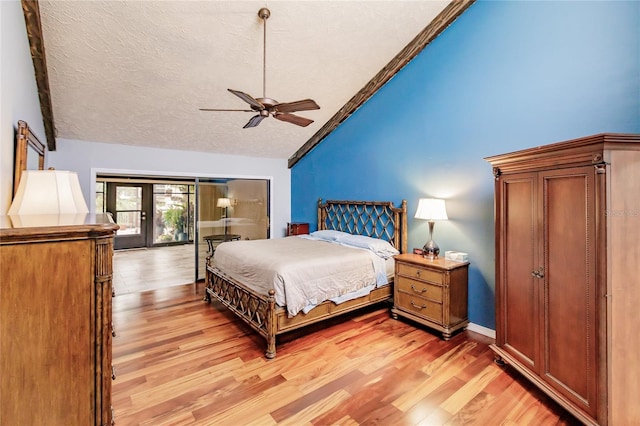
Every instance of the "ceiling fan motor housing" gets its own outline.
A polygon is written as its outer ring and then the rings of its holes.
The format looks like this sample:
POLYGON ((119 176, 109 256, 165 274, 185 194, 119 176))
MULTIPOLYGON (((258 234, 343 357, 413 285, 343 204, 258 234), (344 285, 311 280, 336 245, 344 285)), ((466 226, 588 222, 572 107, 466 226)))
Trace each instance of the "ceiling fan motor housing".
POLYGON ((264 110, 264 109, 268 110, 273 109, 277 104, 278 106, 278 102, 270 98, 255 98, 255 100, 262 104, 264 108, 259 108, 251 104, 251 108, 257 111, 264 110))

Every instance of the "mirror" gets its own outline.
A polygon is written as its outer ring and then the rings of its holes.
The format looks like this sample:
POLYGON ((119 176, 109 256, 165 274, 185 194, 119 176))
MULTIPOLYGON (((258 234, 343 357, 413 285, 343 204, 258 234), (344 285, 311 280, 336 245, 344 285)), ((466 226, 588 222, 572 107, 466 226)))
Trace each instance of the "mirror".
POLYGON ((44 170, 45 149, 45 145, 38 139, 36 135, 32 133, 28 125, 25 121, 19 120, 16 136, 14 174, 14 183, 13 194, 16 194, 22 172, 27 169, 32 170, 44 170))

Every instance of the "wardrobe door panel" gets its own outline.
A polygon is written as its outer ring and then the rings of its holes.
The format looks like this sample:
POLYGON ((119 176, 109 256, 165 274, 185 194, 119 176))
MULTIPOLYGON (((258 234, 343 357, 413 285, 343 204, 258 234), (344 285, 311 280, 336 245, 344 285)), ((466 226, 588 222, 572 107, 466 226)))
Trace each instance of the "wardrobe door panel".
POLYGON ((504 238, 500 250, 502 274, 503 280, 499 283, 502 300, 499 305, 504 320, 502 330, 498 330, 502 345, 524 363, 535 369, 538 362, 538 340, 534 337, 538 335, 538 293, 532 272, 534 268, 534 261, 537 257, 535 189, 536 181, 534 174, 507 176, 501 181, 501 223, 504 238))
POLYGON ((541 174, 541 189, 543 193, 543 217, 545 241, 544 250, 544 276, 540 279, 544 284, 544 376, 546 380, 592 415, 596 414, 596 346, 597 333, 595 285, 595 228, 592 222, 595 215, 593 194, 595 181, 594 167, 586 167, 554 171, 541 174))

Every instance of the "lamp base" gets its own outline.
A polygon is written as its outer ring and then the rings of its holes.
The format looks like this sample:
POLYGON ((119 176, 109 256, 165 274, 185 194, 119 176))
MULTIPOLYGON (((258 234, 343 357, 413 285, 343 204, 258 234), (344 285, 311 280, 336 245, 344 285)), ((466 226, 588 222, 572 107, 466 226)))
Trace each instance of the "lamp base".
POLYGON ((437 244, 432 240, 428 241, 423 247, 423 255, 425 258, 432 259, 432 260, 438 257, 440 250, 437 244))

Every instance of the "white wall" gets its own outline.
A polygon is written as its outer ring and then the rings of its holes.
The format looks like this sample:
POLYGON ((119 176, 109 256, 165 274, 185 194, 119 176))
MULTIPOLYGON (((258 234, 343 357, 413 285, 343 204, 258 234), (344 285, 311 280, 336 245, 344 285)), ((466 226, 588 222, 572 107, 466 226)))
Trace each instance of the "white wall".
POLYGON ((0 0, 0 7, 0 100, 0 214, 6 214, 11 202, 13 182, 13 172, 15 133, 18 120, 25 120, 41 141, 45 142, 44 126, 41 113, 33 67, 21 3, 19 0, 0 0))
POLYGON ((57 139, 57 150, 49 153, 48 165, 59 170, 69 170, 77 172, 89 208, 93 211, 95 203, 95 176, 100 173, 141 174, 160 176, 215 177, 271 179, 271 237, 281 237, 285 235, 286 225, 290 218, 290 173, 286 159, 256 158, 187 151, 163 149, 61 139, 57 139))

